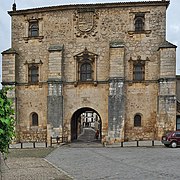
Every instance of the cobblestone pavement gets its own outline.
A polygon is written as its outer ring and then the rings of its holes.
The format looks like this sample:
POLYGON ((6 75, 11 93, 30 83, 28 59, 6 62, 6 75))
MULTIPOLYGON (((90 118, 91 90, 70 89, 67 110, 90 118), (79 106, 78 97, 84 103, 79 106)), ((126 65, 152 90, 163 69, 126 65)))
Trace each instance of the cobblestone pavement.
POLYGON ((80 147, 71 145, 73 146, 63 146, 58 148, 48 155, 46 159, 53 164, 66 172, 75 179, 78 180, 136 180, 180 180, 180 173, 179 169, 180 165, 180 148, 167 148, 163 146, 145 147, 113 147, 113 148, 98 146, 100 147, 80 147))
POLYGON ((70 180, 71 178, 67 176, 64 172, 59 170, 52 165, 45 161, 44 159, 40 158, 8 158, 6 164, 7 162, 7 166, 4 166, 3 169, 2 180, 70 180))

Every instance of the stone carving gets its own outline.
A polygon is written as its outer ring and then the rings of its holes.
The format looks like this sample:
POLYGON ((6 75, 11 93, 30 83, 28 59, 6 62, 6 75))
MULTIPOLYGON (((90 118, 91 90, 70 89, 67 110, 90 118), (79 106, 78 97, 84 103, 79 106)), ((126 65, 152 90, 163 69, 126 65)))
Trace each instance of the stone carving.
POLYGON ((83 37, 85 38, 89 36, 96 36, 97 31, 96 31, 98 15, 97 12, 96 13, 94 9, 80 9, 76 11, 74 15, 74 19, 73 19, 75 23, 75 33, 76 37, 83 37))

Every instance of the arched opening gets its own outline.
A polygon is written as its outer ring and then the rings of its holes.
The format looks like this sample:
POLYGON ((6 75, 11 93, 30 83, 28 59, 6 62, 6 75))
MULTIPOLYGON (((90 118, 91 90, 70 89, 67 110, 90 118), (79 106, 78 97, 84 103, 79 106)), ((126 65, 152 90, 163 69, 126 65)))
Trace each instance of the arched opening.
POLYGON ((100 116, 95 110, 91 108, 86 107, 84 108, 78 109, 73 115, 71 121, 71 141, 75 141, 90 142, 101 142, 102 134, 102 125, 100 116))
POLYGON ((32 112, 32 126, 38 126, 38 114, 34 112, 33 114, 32 112))
POLYGON ((136 114, 134 117, 134 127, 141 127, 141 115, 140 114, 136 114))

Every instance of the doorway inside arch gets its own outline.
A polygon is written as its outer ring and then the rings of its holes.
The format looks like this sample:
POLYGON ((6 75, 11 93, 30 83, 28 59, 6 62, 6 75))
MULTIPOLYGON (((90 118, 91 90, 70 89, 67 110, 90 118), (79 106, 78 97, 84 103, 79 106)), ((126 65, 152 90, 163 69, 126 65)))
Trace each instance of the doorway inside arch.
POLYGON ((71 141, 74 142, 76 141, 81 142, 101 142, 102 132, 102 125, 100 116, 95 110, 91 108, 86 107, 84 108, 78 109, 73 115, 71 121, 71 141))

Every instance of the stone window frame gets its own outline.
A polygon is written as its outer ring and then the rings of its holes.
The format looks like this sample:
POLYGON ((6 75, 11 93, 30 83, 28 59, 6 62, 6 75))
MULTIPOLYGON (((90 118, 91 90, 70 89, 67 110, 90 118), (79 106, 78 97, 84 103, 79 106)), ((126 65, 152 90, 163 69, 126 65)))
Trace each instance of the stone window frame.
POLYGON ((31 115, 31 126, 39 126, 39 117, 37 113, 36 112, 32 112, 31 115))
POLYGON ((144 31, 145 29, 145 15, 143 14, 137 14, 135 15, 134 24, 134 29, 136 33, 140 33, 144 31))
POLYGON ((25 36, 23 38, 27 44, 29 40, 39 40, 37 41, 42 42, 43 37, 44 39, 43 32, 43 22, 41 17, 38 17, 35 16, 31 17, 25 17, 25 36), (35 27, 35 25, 39 27, 35 28, 38 30, 37 34, 33 35, 32 34, 31 29, 32 31, 32 25, 34 25, 35 27))
POLYGON ((39 68, 38 64, 32 63, 33 64, 29 64, 28 67, 28 83, 32 83, 32 84, 40 82, 39 81, 39 68))
POLYGON ((133 65, 133 81, 144 81, 145 79, 145 62, 143 61, 138 60, 134 62, 133 65))
POLYGON ((142 127, 142 115, 140 113, 136 113, 134 116, 133 123, 134 123, 134 127, 138 128, 136 127, 142 127))
POLYGON ((43 64, 41 60, 39 62, 35 62, 35 60, 32 60, 32 62, 27 62, 27 60, 24 64, 26 67, 27 75, 27 79, 28 85, 39 85, 39 84, 41 81, 41 75, 40 77, 41 71, 41 65, 43 64), (35 74, 36 75, 38 79, 36 81, 32 81, 32 77, 34 77, 31 75, 34 75, 35 78, 35 74), (32 73, 32 69, 33 71, 36 67, 38 72, 36 74, 32 73))
POLYGON ((147 11, 143 12, 130 12, 129 15, 129 23, 130 25, 128 33, 131 36, 129 37, 133 37, 133 35, 138 34, 144 34, 148 37, 151 32, 152 32, 149 28, 149 23, 150 19, 149 15, 150 11, 147 11), (139 20, 141 19, 143 24, 143 28, 142 30, 138 29, 140 30, 136 30, 136 21, 139 20))
POLYGON ((28 33, 28 37, 31 37, 29 38, 34 37, 38 37, 39 35, 39 21, 37 20, 32 20, 30 21, 29 22, 28 33))
POLYGON ((150 62, 150 60, 147 56, 145 60, 143 59, 142 61, 141 56, 137 56, 137 59, 134 60, 134 58, 133 60, 131 56, 129 60, 128 59, 129 65, 129 72, 130 78, 129 76, 131 83, 141 83, 145 82, 148 76, 148 62, 150 62), (136 73, 135 71, 135 67, 140 64, 141 64, 143 68, 142 70, 142 74, 143 78, 141 79, 139 79, 135 78, 136 73))
POLYGON ((84 51, 74 56, 75 62, 76 60, 75 65, 75 85, 76 87, 78 83, 94 83, 94 85, 97 85, 97 61, 98 55, 87 50, 86 46, 84 50, 84 51), (83 65, 86 65, 85 64, 90 66, 88 67, 91 67, 90 71, 85 74, 87 75, 88 73, 91 74, 91 78, 90 79, 86 78, 87 79, 82 79, 82 69, 81 69, 83 65))
POLYGON ((81 64, 80 67, 80 80, 81 82, 92 81, 93 79, 92 80, 93 75, 92 64, 88 62, 85 62, 81 64))

